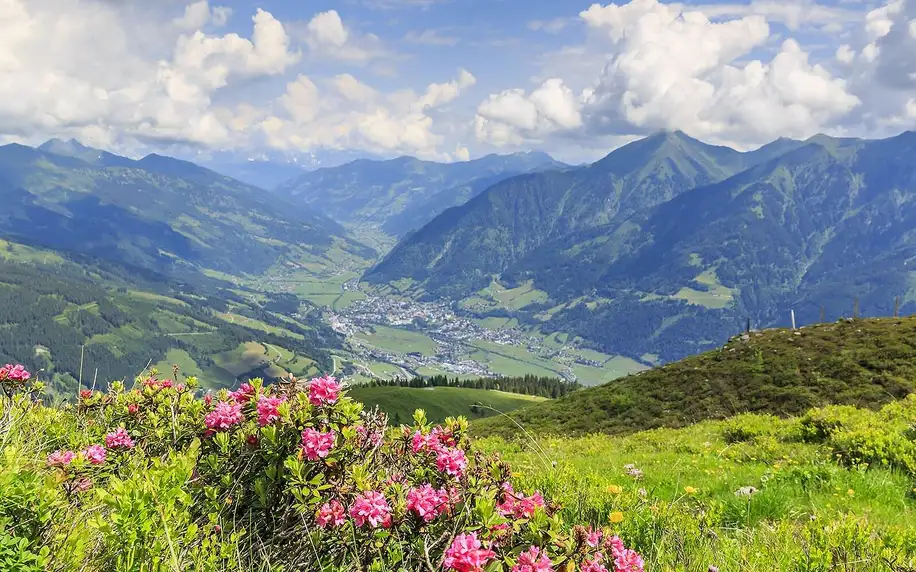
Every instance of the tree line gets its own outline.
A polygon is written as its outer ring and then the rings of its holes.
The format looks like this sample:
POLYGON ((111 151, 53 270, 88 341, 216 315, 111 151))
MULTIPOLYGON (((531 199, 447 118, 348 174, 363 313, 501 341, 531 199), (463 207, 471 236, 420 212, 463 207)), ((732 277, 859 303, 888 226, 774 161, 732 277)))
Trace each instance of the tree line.
POLYGON ((408 379, 398 377, 390 380, 373 380, 367 384, 370 386, 421 388, 438 387, 450 387, 474 389, 497 390, 516 394, 537 396, 555 399, 582 388, 581 384, 558 378, 529 375, 517 377, 507 377, 465 379, 441 375, 425 377, 418 376, 408 379))

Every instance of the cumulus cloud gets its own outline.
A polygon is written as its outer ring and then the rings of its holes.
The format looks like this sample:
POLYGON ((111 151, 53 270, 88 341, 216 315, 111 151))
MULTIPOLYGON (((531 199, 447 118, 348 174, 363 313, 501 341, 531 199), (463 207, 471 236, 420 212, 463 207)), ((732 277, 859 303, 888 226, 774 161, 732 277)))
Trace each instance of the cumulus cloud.
POLYGON ((174 20, 173 23, 180 28, 186 30, 193 31, 201 29, 210 23, 217 28, 225 25, 232 14, 232 9, 224 6, 218 6, 210 7, 208 0, 200 0, 187 5, 182 16, 174 20))
POLYGON ((314 58, 338 60, 353 63, 364 63, 385 57, 389 55, 384 48, 380 39, 375 34, 359 34, 345 25, 337 10, 328 10, 314 15, 305 25, 301 31, 296 27, 297 35, 301 37, 309 47, 314 58))
MULTIPOLYGON (((140 145, 197 145, 215 148, 271 146, 278 149, 306 151, 319 147, 364 149, 381 152, 402 152, 446 159, 452 156, 439 150, 444 138, 434 131, 431 110, 447 105, 477 81, 471 73, 462 69, 451 82, 431 83, 420 94, 407 89, 385 95, 348 73, 316 78, 302 73, 287 77, 303 59, 285 25, 260 8, 251 16, 250 35, 207 33, 206 29, 225 23, 228 12, 203 0, 185 4, 177 15, 159 11, 160 22, 147 21, 154 42, 138 43, 135 22, 122 5, 104 0, 0 0, 0 74, 9 80, 0 83, 0 137, 32 140, 52 136, 71 136, 97 146, 117 151, 140 145), (247 101, 233 91, 256 78, 285 77, 285 88, 276 96, 247 101)), ((302 30, 305 52, 312 57, 362 61, 370 58, 372 36, 359 34, 346 27, 335 10, 316 14, 302 30)), ((463 157, 466 151, 456 150, 456 157, 463 157)))
POLYGON ((270 147, 286 150, 309 149, 320 147, 335 149, 355 148, 382 153, 405 153, 431 159, 452 160, 467 157, 467 149, 459 146, 453 155, 439 151, 445 137, 435 132, 429 111, 453 101, 461 92, 476 82, 474 76, 465 70, 459 70, 458 76, 450 82, 430 84, 421 95, 406 89, 386 95, 349 74, 342 74, 321 83, 303 75, 287 85, 286 92, 279 99, 277 109, 260 122, 259 129, 270 147))
POLYGON ((403 40, 408 43, 420 45, 439 46, 456 46, 459 42, 459 38, 443 34, 439 31, 434 29, 426 29, 421 31, 408 31, 404 36, 403 40))
POLYGON ((589 29, 607 39, 607 64, 591 86, 576 95, 558 78, 549 79, 528 95, 522 90, 508 90, 489 97, 478 107, 475 127, 477 138, 497 145, 518 144, 527 140, 538 140, 557 132, 582 137, 642 133, 660 129, 681 129, 703 139, 741 146, 760 144, 779 136, 804 136, 813 134, 859 105, 859 99, 848 91, 846 82, 818 64, 794 40, 786 40, 772 60, 747 59, 770 40, 771 32, 766 18, 758 13, 713 20, 707 14, 681 4, 664 4, 654 0, 632 0, 625 4, 594 5, 579 14, 589 29))
MULTIPOLYGON (((298 60, 282 25, 270 13, 260 10, 253 16, 251 39, 234 34, 210 35, 200 30, 159 38, 162 58, 148 57, 130 30, 137 22, 129 22, 115 4, 90 0, 1 0, 0 5, 0 73, 8 80, 0 83, 0 133, 23 136, 39 134, 78 136, 100 146, 110 146, 120 139, 175 141, 213 145, 232 140, 233 122, 226 122, 232 114, 213 105, 212 96, 235 78, 243 79, 282 74, 298 60)), ((201 1, 188 6, 177 22, 182 29, 197 28, 222 18, 223 12, 201 1)))

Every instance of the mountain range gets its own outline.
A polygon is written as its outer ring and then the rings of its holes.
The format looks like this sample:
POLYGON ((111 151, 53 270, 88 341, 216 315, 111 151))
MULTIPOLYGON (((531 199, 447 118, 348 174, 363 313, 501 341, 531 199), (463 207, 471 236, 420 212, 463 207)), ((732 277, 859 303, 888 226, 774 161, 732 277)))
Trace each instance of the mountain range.
POLYGON ((786 324, 792 309, 801 321, 817 321, 822 310, 830 318, 852 313, 855 298, 863 315, 891 314, 897 296, 904 311, 916 310, 916 289, 909 266, 916 255, 916 132, 884 140, 837 139, 819 135, 805 141, 781 139, 750 153, 705 144, 680 132, 664 132, 624 146, 590 166, 514 176, 497 183, 463 205, 446 210, 427 225, 408 236, 364 277, 369 283, 392 286, 419 298, 472 298, 495 280, 508 288, 526 286, 543 294, 536 301, 511 311, 513 316, 546 332, 561 331, 579 335, 600 350, 654 362, 673 360, 714 346, 744 327, 748 318, 755 325, 786 324))
POLYGON ((86 147, 74 141, 52 140, 37 148, 14 144, 0 147, 0 192, 5 208, 0 220, 0 234, 26 244, 87 254, 127 265, 185 277, 204 268, 231 274, 259 274, 283 258, 293 258, 305 252, 320 254, 335 246, 369 258, 375 253, 350 238, 340 225, 301 206, 293 207, 263 189, 251 186, 185 161, 154 154, 135 160, 86 147))
POLYGON ((489 155, 470 161, 450 163, 440 163, 405 157, 382 161, 360 159, 340 166, 310 171, 277 187, 276 194, 282 198, 318 212, 346 226, 374 225, 390 236, 399 237, 423 226, 444 210, 462 204, 501 180, 520 174, 567 167, 544 153, 528 152, 508 155, 489 155))

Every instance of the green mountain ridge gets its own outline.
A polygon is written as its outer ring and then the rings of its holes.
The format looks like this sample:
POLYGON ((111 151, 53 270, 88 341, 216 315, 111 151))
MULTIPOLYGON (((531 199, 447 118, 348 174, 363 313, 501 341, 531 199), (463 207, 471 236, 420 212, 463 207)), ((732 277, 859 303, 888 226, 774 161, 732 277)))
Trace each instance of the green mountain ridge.
POLYGON ((86 253, 130 265, 153 268, 160 272, 185 274, 206 268, 229 273, 260 273, 284 257, 293 257, 304 252, 320 253, 336 245, 361 256, 372 257, 373 251, 349 238, 343 228, 327 218, 287 204, 264 190, 238 182, 191 163, 153 154, 136 161, 69 143, 50 141, 41 150, 15 144, 0 147, 0 191, 9 207, 0 220, 0 233, 38 245, 86 253))
POLYGON ((567 168, 544 153, 530 152, 507 155, 490 155, 470 161, 450 163, 440 163, 405 157, 382 161, 361 159, 336 167, 318 169, 304 174, 276 188, 276 194, 297 204, 302 204, 346 225, 363 224, 377 225, 390 236, 400 236, 427 223, 437 214, 450 207, 460 205, 499 180, 522 173, 567 168))
POLYGON ((756 325, 786 324, 790 308, 795 310, 801 324, 817 320, 822 306, 828 317, 850 314, 856 297, 863 315, 890 315, 898 296, 904 310, 916 308, 908 262, 916 253, 912 238, 916 134, 906 133, 891 139, 872 141, 815 136, 805 141, 781 140, 747 153, 704 144, 679 132, 657 134, 620 148, 593 165, 577 169, 520 176, 502 181, 466 204, 446 212, 396 246, 364 279, 372 284, 392 286, 417 298, 465 298, 488 286, 495 277, 508 287, 526 284, 544 293, 543 300, 509 313, 544 332, 566 332, 583 337, 599 350, 638 358, 649 353, 666 362, 716 346, 751 320, 756 325))
POLYGON ((916 317, 901 318, 861 319, 814 325, 797 330, 781 329, 767 330, 734 337, 723 347, 673 363, 625 377, 601 386, 576 391, 558 399, 518 409, 510 414, 511 419, 497 417, 474 421, 473 430, 479 435, 517 436, 519 424, 529 432, 567 436, 594 433, 622 434, 662 427, 684 427, 704 420, 724 418, 747 412, 789 416, 802 414, 810 408, 833 404, 877 408, 896 399, 901 399, 916 391, 916 317))

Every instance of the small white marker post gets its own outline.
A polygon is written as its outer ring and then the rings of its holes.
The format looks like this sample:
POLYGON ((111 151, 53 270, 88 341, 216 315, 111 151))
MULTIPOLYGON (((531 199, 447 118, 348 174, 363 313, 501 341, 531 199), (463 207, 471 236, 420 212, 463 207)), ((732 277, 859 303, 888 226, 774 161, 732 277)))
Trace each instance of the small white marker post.
POLYGON ((796 330, 796 323, 794 310, 790 310, 791 316, 791 324, 792 330, 796 330))

